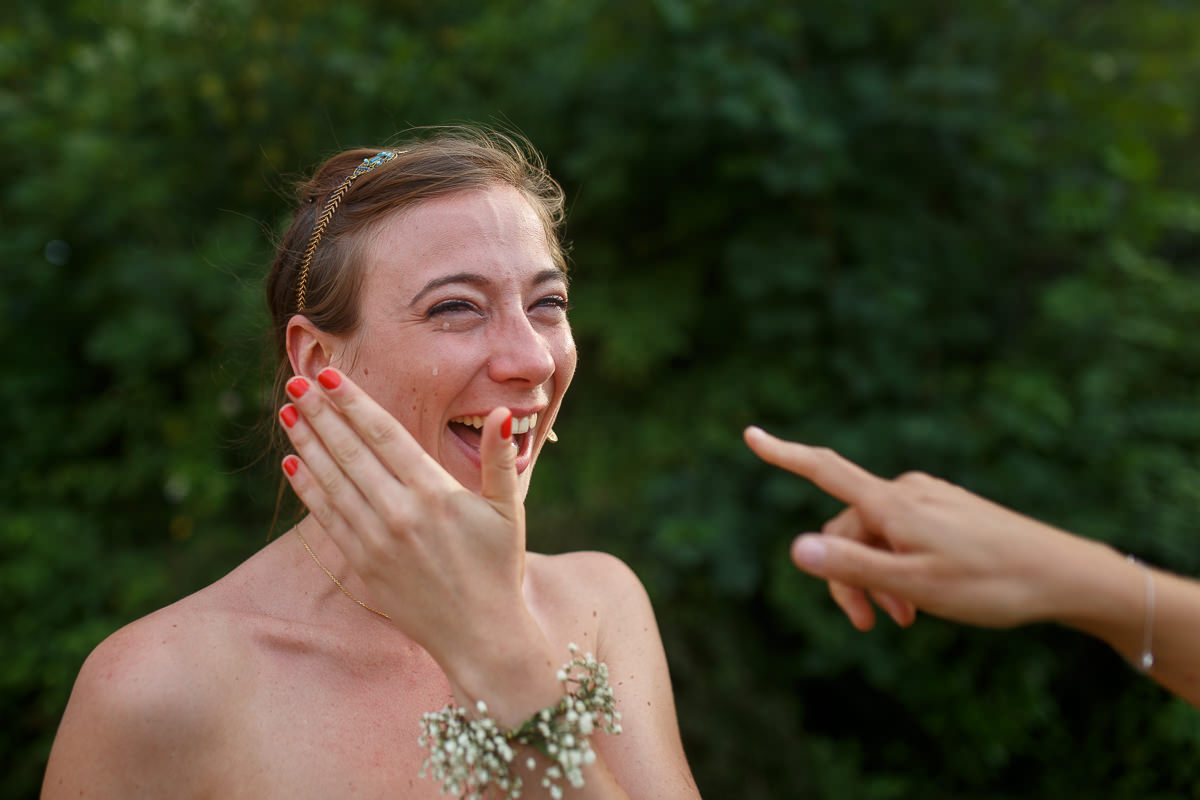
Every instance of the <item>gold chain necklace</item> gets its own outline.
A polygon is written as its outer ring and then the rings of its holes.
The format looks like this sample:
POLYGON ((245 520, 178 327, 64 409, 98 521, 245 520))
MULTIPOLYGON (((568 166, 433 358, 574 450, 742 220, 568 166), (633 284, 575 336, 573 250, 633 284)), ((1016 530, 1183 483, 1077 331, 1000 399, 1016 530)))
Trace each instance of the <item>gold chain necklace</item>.
POLYGON ((299 525, 296 525, 293 529, 296 535, 305 549, 315 562, 344 594, 356 603, 365 609, 386 619, 391 620, 389 615, 366 604, 347 589, 342 583, 321 561, 299 530, 299 525))

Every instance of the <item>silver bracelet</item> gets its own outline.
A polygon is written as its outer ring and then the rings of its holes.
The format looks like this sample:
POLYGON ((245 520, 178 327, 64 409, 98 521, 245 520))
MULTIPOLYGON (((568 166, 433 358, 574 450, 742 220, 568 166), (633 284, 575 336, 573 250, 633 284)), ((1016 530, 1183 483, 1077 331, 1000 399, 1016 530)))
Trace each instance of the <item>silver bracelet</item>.
POLYGON ((1150 569, 1144 564, 1132 555, 1128 555, 1127 560, 1141 567, 1144 575, 1145 597, 1144 636, 1140 657, 1133 665, 1140 671, 1146 673, 1153 667, 1155 660, 1152 649, 1153 641, 1153 628, 1155 609, 1155 594, 1153 576, 1150 569))

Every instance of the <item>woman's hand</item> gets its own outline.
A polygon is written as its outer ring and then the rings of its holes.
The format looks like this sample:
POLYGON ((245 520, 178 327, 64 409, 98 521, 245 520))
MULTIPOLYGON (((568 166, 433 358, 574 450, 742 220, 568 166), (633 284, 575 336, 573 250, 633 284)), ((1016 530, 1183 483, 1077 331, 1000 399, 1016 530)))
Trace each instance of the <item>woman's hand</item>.
MULTIPOLYGON (((294 490, 367 587, 373 600, 395 624, 436 659, 458 691, 478 700, 488 683, 504 685, 507 672, 528 678, 530 667, 543 665, 554 676, 549 645, 524 603, 525 523, 511 437, 511 411, 498 407, 487 416, 481 436, 482 495, 466 490, 435 461, 389 413, 342 373, 327 367, 314 383, 298 376, 287 383, 292 402, 279 413, 298 456, 287 456, 283 465, 294 490)), ((519 706, 539 707, 558 693, 553 680, 540 682, 531 698, 509 697, 519 706)))
POLYGON ((950 620, 991 627, 1006 627, 1055 617, 1062 609, 1062 591, 1053 569, 1067 563, 1084 569, 1083 559, 1111 559, 1117 555, 1109 548, 1072 535, 1019 514, 944 481, 919 473, 908 473, 892 481, 881 479, 830 450, 783 441, 751 426, 744 433, 746 443, 765 461, 800 475, 849 505, 825 525, 821 534, 803 534, 794 541, 791 552, 796 566, 828 581, 832 596, 857 629, 870 629, 875 621, 868 594, 901 626, 913 623, 916 608, 950 620))
POLYGON ((1200 638, 1194 634, 1200 611, 1200 582, 1136 564, 1106 545, 1062 531, 1019 514, 944 481, 914 472, 891 481, 880 479, 830 450, 783 441, 751 426, 743 433, 748 446, 765 461, 800 475, 849 505, 817 534, 803 534, 792 543, 792 558, 801 569, 828 581, 833 596, 855 626, 865 631, 875 622, 868 593, 902 625, 912 624, 914 607, 953 621, 1002 628, 1038 621, 1055 621, 1103 640, 1142 670, 1151 654, 1149 676, 1200 709, 1200 638))

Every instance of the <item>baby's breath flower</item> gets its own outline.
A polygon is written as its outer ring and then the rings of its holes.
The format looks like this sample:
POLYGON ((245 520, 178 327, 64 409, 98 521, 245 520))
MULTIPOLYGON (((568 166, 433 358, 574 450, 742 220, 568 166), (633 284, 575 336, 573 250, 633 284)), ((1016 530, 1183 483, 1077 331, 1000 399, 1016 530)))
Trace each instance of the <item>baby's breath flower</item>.
MULTIPOLYGON (((540 783, 557 800, 563 796, 562 779, 577 788, 584 785, 582 767, 597 760, 588 738, 598 726, 610 734, 620 733, 620 713, 616 711, 606 665, 597 661, 590 652, 581 656, 574 642, 568 646, 572 659, 556 674, 564 689, 564 697, 557 705, 542 710, 510 732, 502 734, 487 713, 487 704, 481 700, 474 705, 479 717, 469 718, 466 710, 448 705, 440 712, 422 715, 422 732, 417 742, 431 751, 419 772, 441 782, 442 794, 452 794, 468 800, 484 800, 493 785, 506 800, 516 800, 522 796, 523 780, 511 771, 515 744, 533 747, 549 757, 552 763, 545 769, 540 783)), ((537 760, 530 755, 524 763, 531 773, 537 769, 537 760)))

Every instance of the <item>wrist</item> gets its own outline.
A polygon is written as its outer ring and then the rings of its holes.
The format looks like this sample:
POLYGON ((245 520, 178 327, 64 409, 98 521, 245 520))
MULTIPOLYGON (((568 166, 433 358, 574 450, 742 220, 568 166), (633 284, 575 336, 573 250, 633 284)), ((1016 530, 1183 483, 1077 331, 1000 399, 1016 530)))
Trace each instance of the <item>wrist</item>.
POLYGON ((1145 568, 1107 545, 1088 541, 1086 551, 1082 550, 1077 557, 1060 560, 1056 568, 1061 574, 1055 593, 1056 599, 1051 619, 1104 641, 1127 658, 1134 659, 1140 652, 1146 620, 1145 568))
MULTIPOLYGON (((507 730, 497 724, 485 702, 478 700, 473 713, 464 707, 447 706, 439 712, 424 713, 419 744, 431 750, 419 773, 442 783, 442 791, 477 799, 492 795, 491 788, 499 789, 507 800, 521 797, 526 782, 539 783, 553 797, 561 797, 564 783, 580 789, 585 783, 584 769, 598 760, 589 740, 594 732, 622 733, 606 666, 589 653, 582 655, 574 644, 569 646, 571 659, 555 674, 564 694, 554 706, 544 708, 517 726, 507 730)), ((609 773, 590 769, 590 779, 609 773)))
POLYGON ((449 680, 458 705, 473 707, 480 701, 486 703, 490 714, 501 727, 511 728, 540 710, 554 704, 561 698, 562 688, 556 677, 561 657, 554 652, 541 629, 533 618, 526 613, 512 625, 499 629, 480 639, 474 647, 464 648, 440 662, 449 680))

